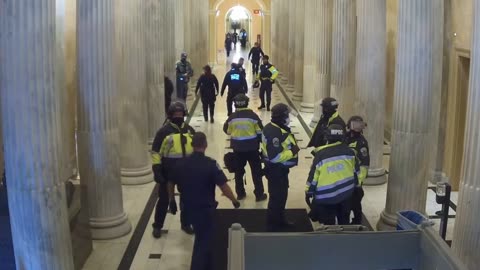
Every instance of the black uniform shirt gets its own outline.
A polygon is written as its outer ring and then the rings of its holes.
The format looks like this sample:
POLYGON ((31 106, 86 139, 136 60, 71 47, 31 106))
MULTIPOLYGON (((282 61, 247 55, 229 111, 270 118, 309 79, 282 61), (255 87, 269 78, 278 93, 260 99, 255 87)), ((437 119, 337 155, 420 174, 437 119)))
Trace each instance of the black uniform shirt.
POLYGON ((346 141, 349 146, 353 143, 355 143, 355 149, 356 155, 360 163, 359 165, 362 166, 370 166, 370 161, 369 148, 368 143, 365 137, 361 134, 358 136, 354 136, 349 132, 348 134, 347 132, 347 137, 346 141))
POLYGON ((252 47, 249 53, 248 58, 250 59, 251 57, 251 62, 254 63, 259 63, 262 56, 264 56, 264 53, 260 47, 252 47))
POLYGON ((342 126, 344 133, 346 129, 346 125, 344 121, 338 114, 339 113, 335 113, 334 115, 329 118, 328 118, 323 115, 316 126, 310 141, 307 147, 316 147, 314 148, 327 144, 326 136, 326 132, 329 126, 334 124, 342 126))
POLYGON ((172 179, 182 194, 183 202, 187 208, 192 209, 214 208, 218 205, 215 199, 215 186, 222 186, 227 182, 227 178, 216 161, 199 152, 194 152, 192 155, 179 161, 176 165, 172 179))

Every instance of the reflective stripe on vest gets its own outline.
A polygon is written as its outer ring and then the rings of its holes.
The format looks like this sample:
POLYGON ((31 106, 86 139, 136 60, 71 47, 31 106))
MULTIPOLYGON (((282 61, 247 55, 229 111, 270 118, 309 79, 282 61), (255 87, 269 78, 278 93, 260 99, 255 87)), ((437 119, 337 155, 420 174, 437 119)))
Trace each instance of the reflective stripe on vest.
POLYGON ((240 141, 256 139, 258 137, 258 133, 256 129, 256 125, 258 124, 258 121, 250 118, 236 118, 229 121, 229 127, 228 129, 232 140, 240 140, 240 141))
MULTIPOLYGON (((167 135, 166 141, 167 139, 166 149, 161 149, 165 151, 163 152, 162 153, 162 157, 167 158, 176 158, 174 159, 182 158, 183 156, 181 137, 182 136, 178 133, 174 134, 172 134, 168 136, 167 135)), ((192 136, 191 135, 187 133, 188 134, 182 134, 185 139, 185 154, 189 156, 192 152, 193 154, 193 149, 191 145, 192 140, 192 136)))

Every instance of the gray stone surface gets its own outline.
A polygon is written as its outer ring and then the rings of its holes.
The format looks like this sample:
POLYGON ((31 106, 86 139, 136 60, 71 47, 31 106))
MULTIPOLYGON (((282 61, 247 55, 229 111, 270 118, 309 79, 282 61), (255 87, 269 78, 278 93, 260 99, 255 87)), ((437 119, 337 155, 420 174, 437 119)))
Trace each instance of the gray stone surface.
POLYGON ((443 52, 436 43, 436 35, 433 30, 436 22, 435 16, 442 16, 443 12, 439 8, 440 1, 417 0, 415 1, 399 1, 398 36, 398 41, 393 120, 389 182, 387 192, 387 199, 386 206, 377 225, 377 229, 393 229, 396 224, 396 212, 405 209, 425 212, 428 179, 427 174, 429 167, 429 145, 431 125, 432 101, 435 90, 434 76, 436 63, 432 59, 443 56, 443 52))
POLYGON ((344 119, 348 119, 352 115, 355 96, 355 59, 356 37, 356 0, 335 0, 333 4, 332 45, 331 74, 331 95, 339 101, 339 110, 340 114, 344 119))
POLYGON ((480 3, 476 0, 473 7, 474 11, 473 29, 472 60, 470 78, 470 92, 468 98, 467 116, 466 123, 463 171, 460 186, 460 190, 454 232, 453 250, 467 266, 470 269, 478 269, 480 262, 479 249, 480 251, 480 226, 478 222, 480 218, 480 169, 479 165, 480 157, 480 139, 478 132, 480 129, 480 115, 479 111, 480 97, 480 19, 480 3))
POLYGON ((146 21, 146 75, 148 94, 148 141, 151 145, 157 131, 163 124, 165 120, 165 99, 164 76, 165 67, 164 66, 164 48, 165 28, 167 28, 164 22, 164 12, 163 10, 165 1, 151 0, 147 0, 146 5, 145 13, 146 21))
POLYGON ((323 98, 330 96, 331 82, 331 65, 332 31, 332 18, 333 2, 329 0, 317 0, 318 8, 318 13, 316 17, 318 25, 316 29, 318 37, 318 49, 317 47, 318 55, 319 72, 318 79, 319 81, 318 88, 315 88, 314 103, 314 116, 312 120, 311 126, 315 126, 321 115, 321 108, 319 105, 323 98))
POLYGON ((146 71, 145 36, 145 2, 140 0, 117 0, 116 11, 117 54, 118 74, 119 103, 120 120, 119 124, 120 132, 120 161, 121 167, 122 183, 128 185, 144 184, 153 181, 147 143, 147 123, 148 119, 147 106, 146 71))
POLYGON ((355 114, 362 116, 369 126, 363 132, 369 143, 370 153, 370 164, 368 176, 364 183, 365 185, 382 184, 387 180, 383 166, 384 125, 385 103, 386 73, 386 4, 384 0, 357 0, 358 22, 356 64, 356 89, 355 114))
POLYGON ((119 135, 117 105, 115 97, 117 90, 116 79, 115 50, 115 25, 114 0, 104 0, 100 6, 96 0, 86 0, 79 2, 78 33, 78 66, 79 82, 78 105, 78 121, 79 167, 82 178, 82 186, 86 186, 88 197, 87 203, 90 217, 90 225, 93 239, 109 239, 122 236, 130 232, 131 225, 123 208, 123 200, 121 182, 119 152, 119 135), (96 37, 95 42, 91 42, 91 36, 96 37))
POLYGON ((0 96, 8 189, 8 195, 14 250, 17 269, 37 269, 70 270, 74 268, 64 180, 62 176, 62 149, 63 133, 61 129, 61 88, 55 64, 57 60, 56 49, 56 2, 52 0, 38 0, 34 2, 23 0, 7 0, 1 2, 0 15, 0 54, 2 58, 0 62, 0 96))

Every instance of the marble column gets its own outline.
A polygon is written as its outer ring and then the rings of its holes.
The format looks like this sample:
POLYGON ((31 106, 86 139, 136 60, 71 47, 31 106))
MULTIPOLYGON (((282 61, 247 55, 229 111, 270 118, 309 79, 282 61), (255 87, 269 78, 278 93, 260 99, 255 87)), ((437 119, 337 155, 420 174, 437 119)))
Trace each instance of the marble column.
MULTIPOLYGON (((177 56, 176 42, 175 27, 171 26, 171 22, 175 21, 175 12, 173 12, 175 9, 175 4, 177 0, 163 0, 162 3, 164 7, 163 9, 163 22, 165 26, 164 30, 165 32, 163 41, 164 45, 164 64, 165 74, 175 85, 176 77, 175 79, 176 74, 175 69, 177 58, 179 55, 177 56)), ((172 94, 172 99, 177 96, 174 94, 172 94)))
POLYGON ((0 62, 0 94, 2 125, 5 155, 6 176, 8 180, 8 195, 13 244, 17 269, 38 269, 73 270, 74 266, 67 207, 65 184, 62 175, 62 146, 63 137, 61 115, 61 88, 56 70, 56 0, 38 0, 34 3, 26 0, 6 0, 1 2, 0 15, 0 54, 2 58, 0 62))
POLYGON ((78 123, 79 165, 82 181, 87 181, 88 197, 88 202, 92 235, 93 239, 109 239, 122 236, 130 232, 131 225, 123 208, 123 200, 121 183, 119 150, 120 146, 117 107, 117 100, 115 50, 115 25, 114 0, 105 0, 100 3, 95 0, 83 0, 78 2, 78 13, 77 24, 79 92, 78 97, 78 123))
MULTIPOLYGON (((315 31, 318 38, 317 45, 318 59, 314 61, 318 64, 318 76, 316 77, 318 80, 318 88, 314 87, 314 100, 313 98, 314 115, 310 126, 313 127, 317 124, 321 116, 321 108, 320 103, 323 98, 330 96, 331 78, 331 57, 332 35, 332 16, 333 2, 330 0, 315 0, 316 6, 317 4, 316 24, 315 31)), ((308 55, 304 56, 308 58, 308 55)))
POLYGON ((442 50, 435 44, 436 36, 434 31, 435 25, 435 17, 444 14, 438 7, 440 1, 421 0, 413 1, 399 1, 398 33, 396 64, 394 104, 390 167, 389 182, 387 190, 387 200, 385 209, 382 213, 377 228, 381 230, 394 229, 397 223, 396 212, 405 209, 425 212, 427 189, 427 174, 429 162, 429 155, 430 125, 432 109, 432 102, 435 86, 434 77, 436 66, 435 57, 442 57, 442 50))
POLYGON ((296 9, 297 1, 288 1, 287 6, 288 21, 288 25, 285 31, 288 31, 288 40, 286 46, 286 50, 284 53, 284 57, 287 57, 287 66, 285 71, 287 72, 286 76, 288 79, 287 91, 291 92, 295 92, 295 85, 296 81, 295 72, 295 61, 296 53, 295 55, 296 39, 296 9))
POLYGON ((339 101, 339 110, 340 114, 344 119, 348 119, 353 113, 353 109, 355 97, 355 64, 356 30, 356 0, 335 0, 333 4, 332 46, 332 50, 331 71, 332 75, 331 80, 331 95, 339 101))
POLYGON ((216 15, 217 11, 211 8, 208 12, 209 35, 208 40, 208 49, 209 47, 208 53, 209 59, 208 57, 208 62, 210 66, 214 66, 216 64, 217 60, 217 49, 216 34, 214 33, 217 33, 216 26, 216 15))
POLYGON ((270 35, 271 39, 270 52, 270 56, 277 61, 278 55, 277 51, 278 51, 278 29, 278 22, 279 24, 278 16, 278 10, 279 0, 272 0, 271 3, 271 12, 270 17, 271 33, 270 35))
POLYGON ((146 75, 148 94, 148 142, 151 144, 157 131, 163 124, 165 120, 165 105, 164 72, 164 28, 162 4, 160 0, 148 0, 146 3, 146 41, 146 75))
POLYGON ((317 18, 319 11, 320 2, 316 0, 305 0, 305 4, 308 8, 305 9, 305 17, 304 22, 306 35, 304 37, 304 51, 306 52, 304 55, 303 92, 303 101, 301 104, 301 111, 311 113, 314 111, 315 92, 319 87, 318 73, 319 69, 319 55, 320 51, 318 50, 319 34, 319 18, 317 18))
POLYGON ((288 9, 289 5, 288 4, 288 0, 279 0, 280 2, 279 6, 280 10, 278 20, 280 21, 279 26, 279 44, 280 44, 278 53, 277 57, 278 57, 277 61, 279 62, 280 67, 281 83, 285 86, 287 86, 288 80, 288 60, 289 28, 289 21, 290 19, 288 9))
POLYGON ((480 167, 478 166, 480 159, 480 138, 478 134, 480 127, 480 20, 480 1, 474 1, 473 8, 473 22, 472 47, 469 90, 467 112, 463 162, 462 175, 459 190, 459 196, 457 208, 452 247, 453 251, 467 267, 469 269, 477 269, 480 264, 480 257, 477 255, 480 248, 480 227, 478 221, 480 218, 480 167))
POLYGON ((370 165, 365 185, 377 185, 387 182, 383 161, 384 129, 386 77, 386 2, 383 0, 357 0, 358 19, 356 65, 356 77, 355 81, 356 89, 355 97, 356 95, 355 114, 362 116, 368 124, 368 126, 364 133, 369 143, 370 153, 370 165))
MULTIPOLYGON (((303 95, 303 89, 304 67, 304 52, 305 22, 305 18, 304 20, 306 10, 305 7, 305 0, 296 0, 295 3, 295 40, 295 84, 293 96, 293 100, 298 101, 302 101, 303 95)), ((307 55, 311 52, 307 51, 307 55)), ((307 33, 308 36, 311 33, 307 33)))
POLYGON ((262 49, 266 52, 270 53, 272 52, 271 47, 271 27, 272 29, 271 20, 271 10, 262 10, 263 21, 262 25, 263 31, 262 29, 263 34, 262 45, 262 49))
POLYGON ((133 185, 144 184, 153 181, 150 160, 148 155, 147 138, 147 123, 148 119, 147 106, 146 71, 145 36, 145 2, 141 0, 116 0, 119 4, 117 7, 117 21, 116 23, 118 56, 118 87, 120 91, 120 102, 119 106, 120 116, 120 161, 121 167, 122 183, 126 185, 133 185))

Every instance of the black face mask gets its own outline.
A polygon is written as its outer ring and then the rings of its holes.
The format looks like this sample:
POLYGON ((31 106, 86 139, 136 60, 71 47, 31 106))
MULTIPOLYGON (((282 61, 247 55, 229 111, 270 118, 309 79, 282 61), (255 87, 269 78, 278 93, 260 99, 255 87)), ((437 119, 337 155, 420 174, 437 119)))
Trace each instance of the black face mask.
POLYGON ((330 118, 334 113, 333 111, 329 110, 322 110, 323 115, 326 117, 330 118))
POLYGON ((171 119, 171 122, 179 127, 181 127, 182 126, 184 122, 184 118, 182 117, 175 117, 171 119))

